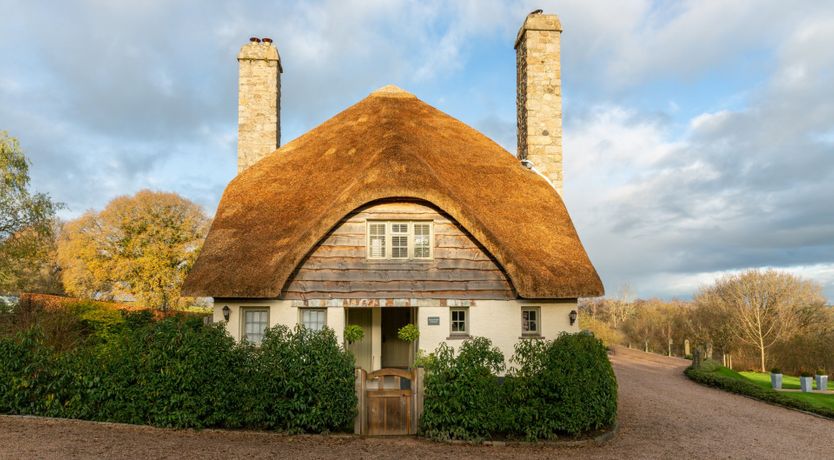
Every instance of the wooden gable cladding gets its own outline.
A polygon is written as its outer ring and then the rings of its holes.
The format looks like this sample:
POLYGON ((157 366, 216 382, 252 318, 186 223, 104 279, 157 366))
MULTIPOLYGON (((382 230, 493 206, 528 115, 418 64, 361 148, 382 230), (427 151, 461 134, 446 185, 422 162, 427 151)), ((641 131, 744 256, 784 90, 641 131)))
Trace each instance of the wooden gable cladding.
POLYGON ((298 268, 283 289, 282 299, 424 299, 429 298, 452 299, 514 299, 516 295, 505 273, 470 235, 447 215, 429 205, 418 203, 381 203, 357 210, 344 218, 311 252, 298 268), (367 258, 367 221, 430 221, 433 225, 433 258, 428 260, 373 260, 367 258))

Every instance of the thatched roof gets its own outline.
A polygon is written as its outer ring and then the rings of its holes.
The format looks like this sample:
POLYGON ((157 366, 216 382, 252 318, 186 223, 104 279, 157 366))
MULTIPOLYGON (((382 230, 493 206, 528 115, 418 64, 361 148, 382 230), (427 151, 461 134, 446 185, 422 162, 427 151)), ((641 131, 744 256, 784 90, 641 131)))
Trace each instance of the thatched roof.
POLYGON ((598 274, 588 258, 560 196, 544 179, 522 165, 514 156, 476 130, 399 89, 385 87, 269 155, 237 176, 226 188, 204 246, 183 288, 185 295, 200 296, 258 298, 276 298, 304 257, 350 212, 373 201, 395 198, 425 200, 439 207, 462 225, 495 259, 506 272, 519 295, 524 298, 567 298, 602 295, 604 291, 598 274))

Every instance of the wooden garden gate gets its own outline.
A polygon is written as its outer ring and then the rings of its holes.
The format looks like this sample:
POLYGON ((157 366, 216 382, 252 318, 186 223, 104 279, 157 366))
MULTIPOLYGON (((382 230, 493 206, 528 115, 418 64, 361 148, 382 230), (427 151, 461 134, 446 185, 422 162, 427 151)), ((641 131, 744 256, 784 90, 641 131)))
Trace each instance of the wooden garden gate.
POLYGON ((412 371, 400 369, 381 369, 367 374, 363 369, 357 369, 355 382, 358 406, 354 429, 357 434, 376 436, 417 434, 419 419, 422 414, 423 369, 416 369, 412 371))

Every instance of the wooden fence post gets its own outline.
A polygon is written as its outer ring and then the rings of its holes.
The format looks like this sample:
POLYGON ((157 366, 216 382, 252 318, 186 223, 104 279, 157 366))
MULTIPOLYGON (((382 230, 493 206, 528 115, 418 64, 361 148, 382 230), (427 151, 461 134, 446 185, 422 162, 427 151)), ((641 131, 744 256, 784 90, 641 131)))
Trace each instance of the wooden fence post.
POLYGON ((361 368, 355 368, 355 389, 357 400, 357 412, 354 423, 354 433, 358 435, 363 435, 366 431, 366 416, 367 412, 366 405, 366 371, 361 368))
POLYGON ((414 410, 412 434, 416 434, 419 430, 420 419, 422 418, 424 403, 424 386, 425 368, 419 367, 414 370, 413 392, 414 402, 414 410))

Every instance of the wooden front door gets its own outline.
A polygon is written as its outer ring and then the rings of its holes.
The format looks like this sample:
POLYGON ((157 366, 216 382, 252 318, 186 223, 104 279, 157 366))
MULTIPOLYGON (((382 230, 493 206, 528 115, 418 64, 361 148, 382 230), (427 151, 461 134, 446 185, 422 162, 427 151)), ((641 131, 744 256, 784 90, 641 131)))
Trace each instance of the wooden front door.
POLYGON ((366 384, 367 430, 367 435, 403 435, 414 434, 416 425, 413 420, 414 402, 412 387, 414 380, 413 372, 397 369, 382 369, 377 371, 367 374, 366 384), (404 385, 403 380, 407 380, 408 385, 404 385))

